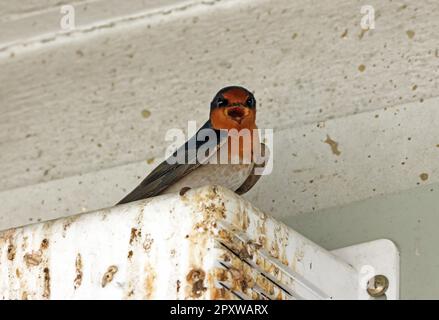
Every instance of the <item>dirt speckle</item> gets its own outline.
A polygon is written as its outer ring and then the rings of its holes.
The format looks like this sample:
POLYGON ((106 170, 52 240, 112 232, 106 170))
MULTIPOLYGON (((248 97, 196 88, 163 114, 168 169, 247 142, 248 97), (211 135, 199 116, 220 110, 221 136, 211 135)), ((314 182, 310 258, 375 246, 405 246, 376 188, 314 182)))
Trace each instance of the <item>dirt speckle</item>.
POLYGON ((146 234, 145 237, 145 239, 143 243, 143 247, 146 252, 148 252, 151 248, 154 241, 151 237, 151 235, 150 234, 146 234))
POLYGON ((348 29, 344 29, 346 30, 342 33, 341 38, 346 38, 348 34, 348 29))
POLYGON ((79 253, 78 253, 76 258, 75 265, 76 272, 76 276, 74 280, 74 289, 76 290, 82 283, 83 274, 82 270, 83 266, 81 254, 79 253))
POLYGON ((141 113, 142 117, 146 119, 150 117, 151 116, 151 112, 149 110, 145 109, 141 111, 141 113))
POLYGON ((358 70, 361 72, 364 72, 366 68, 367 67, 363 64, 362 64, 358 66, 358 70))
POLYGON ((49 246, 49 240, 45 238, 46 239, 43 239, 40 245, 40 249, 43 250, 48 248, 49 246))
POLYGON ((155 158, 151 158, 147 159, 147 164, 152 164, 154 162, 155 158))
POLYGON ((415 35, 415 32, 412 30, 407 30, 406 33, 409 39, 413 39, 415 35))
POLYGON ((429 178, 429 174, 425 173, 421 173, 423 174, 420 174, 420 179, 423 181, 427 181, 429 178))
POLYGON ((323 142, 327 144, 331 147, 331 149, 332 153, 337 156, 340 156, 341 154, 341 152, 338 147, 339 146, 338 142, 334 141, 329 135, 327 135, 327 139, 323 142))

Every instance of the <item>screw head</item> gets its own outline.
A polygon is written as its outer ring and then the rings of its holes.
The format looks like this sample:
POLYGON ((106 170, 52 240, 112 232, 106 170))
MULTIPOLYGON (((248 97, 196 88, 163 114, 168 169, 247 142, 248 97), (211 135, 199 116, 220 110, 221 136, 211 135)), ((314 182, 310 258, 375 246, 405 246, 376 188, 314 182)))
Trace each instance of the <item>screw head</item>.
POLYGON ((370 296, 375 297, 380 297, 384 296, 387 290, 389 285, 389 281, 387 277, 383 275, 376 275, 370 279, 367 284, 367 291, 370 296))

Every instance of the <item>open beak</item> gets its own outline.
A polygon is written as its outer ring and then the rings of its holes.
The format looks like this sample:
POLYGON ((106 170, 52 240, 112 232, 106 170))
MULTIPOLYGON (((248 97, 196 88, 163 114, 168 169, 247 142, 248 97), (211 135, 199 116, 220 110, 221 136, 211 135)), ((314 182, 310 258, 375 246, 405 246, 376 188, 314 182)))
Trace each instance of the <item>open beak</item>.
POLYGON ((248 109, 242 106, 230 106, 232 107, 227 107, 224 112, 225 112, 226 115, 233 120, 239 123, 247 116, 249 112, 248 109))

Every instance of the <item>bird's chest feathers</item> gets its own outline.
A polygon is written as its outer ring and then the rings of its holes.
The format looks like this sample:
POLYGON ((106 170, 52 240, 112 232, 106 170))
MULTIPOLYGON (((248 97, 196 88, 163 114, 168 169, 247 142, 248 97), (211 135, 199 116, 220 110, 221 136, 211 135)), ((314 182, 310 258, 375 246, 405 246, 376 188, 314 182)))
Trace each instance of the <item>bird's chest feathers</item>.
POLYGON ((226 142, 220 147, 215 158, 219 161, 216 163, 227 164, 248 164, 253 162, 254 150, 259 144, 259 139, 257 131, 249 130, 244 131, 246 132, 240 131, 229 135, 226 142))

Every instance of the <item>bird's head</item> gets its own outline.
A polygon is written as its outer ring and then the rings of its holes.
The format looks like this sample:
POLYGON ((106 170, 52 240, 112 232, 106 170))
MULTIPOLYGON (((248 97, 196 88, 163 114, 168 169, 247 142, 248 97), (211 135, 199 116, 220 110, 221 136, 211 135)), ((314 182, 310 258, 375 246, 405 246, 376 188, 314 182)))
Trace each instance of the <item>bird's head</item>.
POLYGON ((222 89, 217 93, 211 103, 210 119, 213 129, 235 129, 239 130, 244 129, 255 129, 256 127, 255 123, 256 117, 256 101, 253 94, 245 88, 237 86, 230 86, 222 89))

